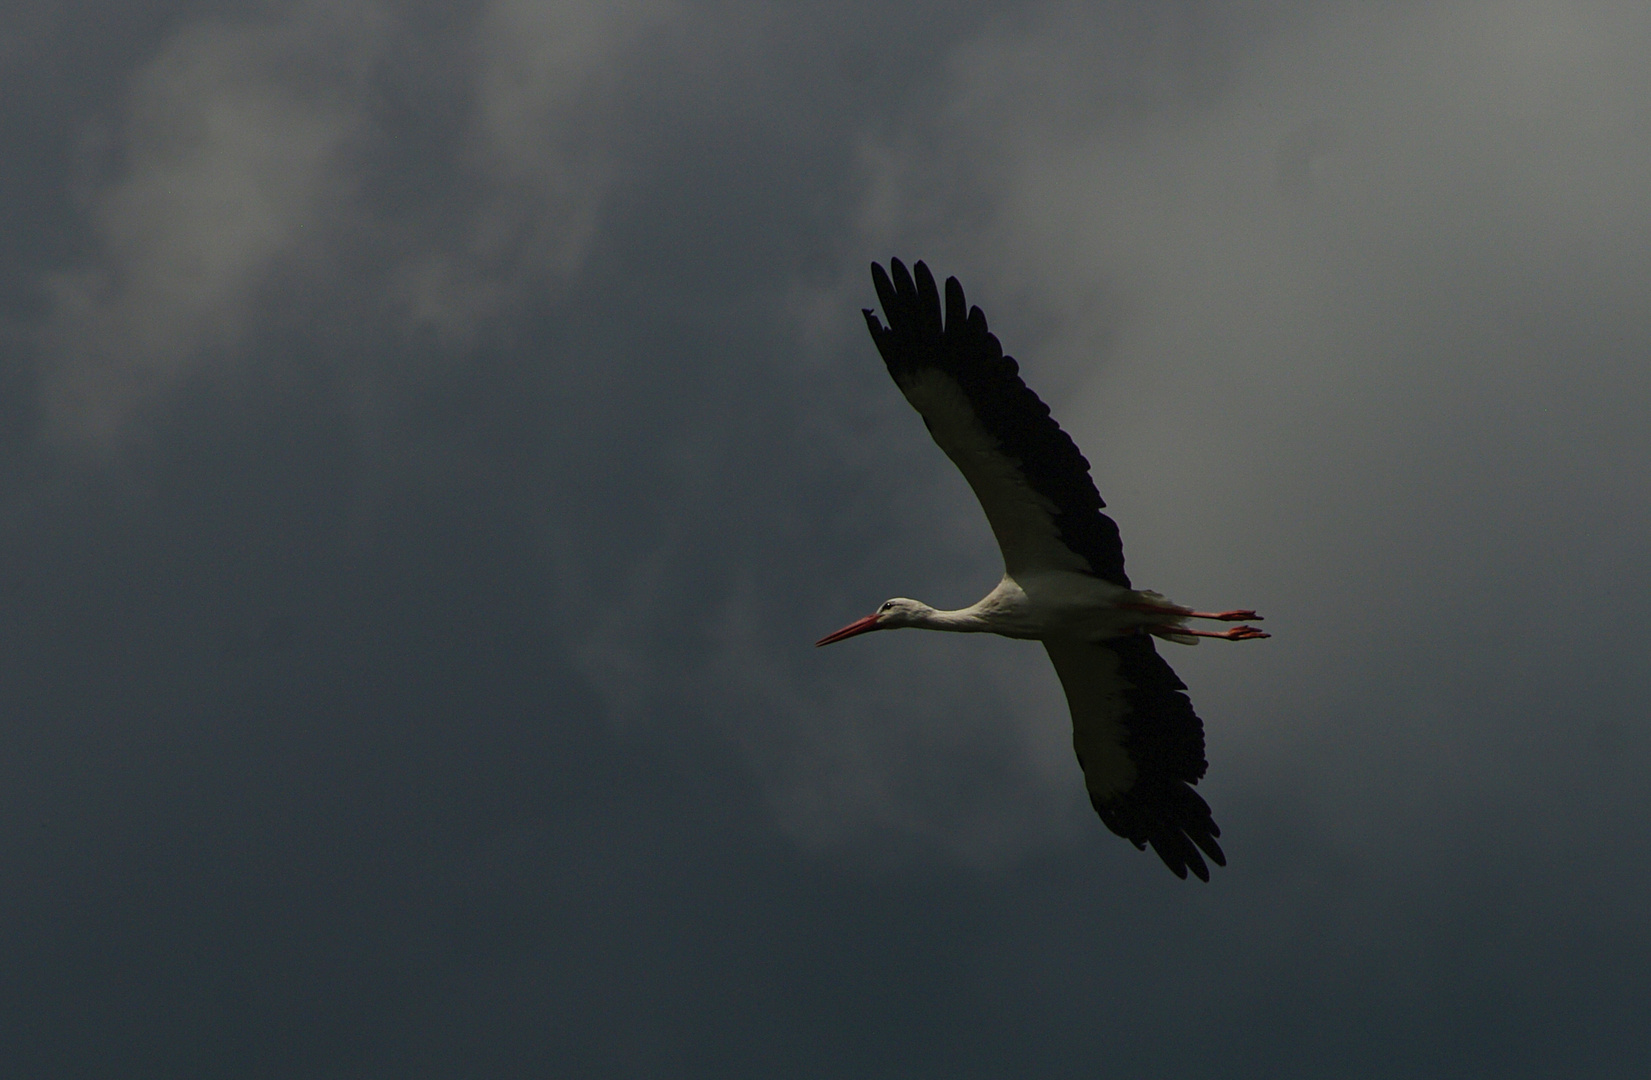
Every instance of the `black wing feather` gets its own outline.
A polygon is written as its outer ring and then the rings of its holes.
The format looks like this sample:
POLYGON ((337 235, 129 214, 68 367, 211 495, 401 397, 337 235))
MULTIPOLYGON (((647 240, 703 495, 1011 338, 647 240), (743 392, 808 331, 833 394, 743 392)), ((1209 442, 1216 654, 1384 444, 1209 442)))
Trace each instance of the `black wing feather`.
POLYGON ((921 260, 915 264, 915 279, 898 259, 891 259, 892 278, 875 262, 871 267, 874 284, 889 326, 885 329, 871 308, 864 312, 871 335, 897 384, 904 386, 903 377, 923 368, 938 368, 958 383, 982 426, 998 441, 1002 453, 1018 461, 1028 485, 1056 508, 1053 518, 1062 543, 1088 563, 1095 576, 1128 589, 1121 539, 1115 523, 1101 511, 1105 505, 1090 476, 1088 463, 1069 436, 1054 421, 1047 406, 1021 381, 1015 359, 1005 355, 979 307, 967 308, 961 286, 954 277, 945 282, 945 319, 932 273, 921 260))
POLYGON ((1109 800, 1092 799, 1096 811, 1110 830, 1142 848, 1149 844, 1171 870, 1184 879, 1188 869, 1207 882, 1208 870, 1197 848, 1219 866, 1227 865, 1216 838, 1221 834, 1208 805, 1192 787, 1206 774, 1203 727, 1178 676, 1158 654, 1150 635, 1136 634, 1097 643, 1117 655, 1128 713, 1121 718, 1128 734, 1123 747, 1137 767, 1137 779, 1130 789, 1109 800))

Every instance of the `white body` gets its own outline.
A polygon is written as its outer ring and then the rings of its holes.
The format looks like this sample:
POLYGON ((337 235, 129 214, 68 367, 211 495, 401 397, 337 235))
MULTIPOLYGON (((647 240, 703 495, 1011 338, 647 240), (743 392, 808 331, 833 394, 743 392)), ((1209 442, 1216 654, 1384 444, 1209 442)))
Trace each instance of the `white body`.
POLYGON ((996 587, 978 603, 955 611, 938 610, 920 602, 903 598, 889 601, 879 613, 879 624, 888 628, 908 626, 957 632, 987 632, 1018 639, 1095 642, 1135 632, 1144 626, 1179 625, 1183 620, 1162 610, 1165 600, 1155 593, 1130 590, 1089 575, 1062 570, 1023 572, 1018 578, 1006 572, 996 587), (1142 611, 1118 605, 1151 605, 1160 611, 1142 611))

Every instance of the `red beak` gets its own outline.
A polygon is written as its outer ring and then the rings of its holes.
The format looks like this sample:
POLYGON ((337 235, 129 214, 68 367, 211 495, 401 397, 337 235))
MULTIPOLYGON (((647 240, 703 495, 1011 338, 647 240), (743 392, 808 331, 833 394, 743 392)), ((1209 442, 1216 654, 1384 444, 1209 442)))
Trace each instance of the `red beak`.
POLYGON ((879 628, 878 616, 874 614, 858 620, 816 642, 816 647, 838 642, 879 628))

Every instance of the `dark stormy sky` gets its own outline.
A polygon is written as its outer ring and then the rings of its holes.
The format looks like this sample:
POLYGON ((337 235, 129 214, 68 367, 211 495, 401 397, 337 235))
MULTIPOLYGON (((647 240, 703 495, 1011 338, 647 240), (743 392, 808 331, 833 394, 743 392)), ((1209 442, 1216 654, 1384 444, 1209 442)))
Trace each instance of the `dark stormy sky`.
POLYGON ((1651 1068, 1651 563, 1651 10, 1638 3, 759 3, 752 0, 392 0, 309 4, 11 0, 0 23, 0 1048, 7 1075, 38 1077, 1629 1077, 1651 1068), (1138 582, 1187 603, 1261 609, 1271 641, 1168 650, 1208 725, 1211 800, 1231 864, 1208 885, 1181 881, 1103 829, 1085 802, 1058 685, 1036 645, 897 633, 814 651, 812 641, 894 594, 965 605, 995 582, 996 549, 968 492, 890 384, 863 330, 870 261, 894 254, 958 276, 1094 464, 1138 582))

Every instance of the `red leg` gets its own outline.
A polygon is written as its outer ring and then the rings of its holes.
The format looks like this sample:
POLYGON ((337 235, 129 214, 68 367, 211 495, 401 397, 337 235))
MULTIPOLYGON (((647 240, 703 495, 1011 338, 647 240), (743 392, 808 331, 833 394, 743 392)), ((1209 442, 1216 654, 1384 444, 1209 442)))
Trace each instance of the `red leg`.
POLYGON ((1160 605, 1128 603, 1117 605, 1119 608, 1156 614, 1165 614, 1185 618, 1201 618, 1222 621, 1263 620, 1252 610, 1232 610, 1218 613, 1202 612, 1171 605, 1160 605))
POLYGON ((1253 620, 1262 621, 1262 617, 1252 610, 1232 610, 1218 613, 1211 613, 1192 611, 1187 613, 1185 617, 1192 617, 1231 622, 1247 620, 1253 620))
POLYGON ((1271 635, 1254 627, 1246 625, 1237 627, 1221 632, 1200 631, 1178 626, 1145 626, 1146 632, 1159 636, 1169 636, 1182 635, 1200 637, 1218 638, 1232 641, 1270 637, 1271 635))

